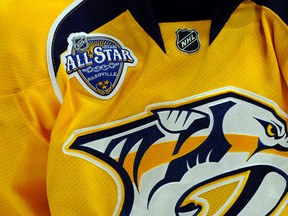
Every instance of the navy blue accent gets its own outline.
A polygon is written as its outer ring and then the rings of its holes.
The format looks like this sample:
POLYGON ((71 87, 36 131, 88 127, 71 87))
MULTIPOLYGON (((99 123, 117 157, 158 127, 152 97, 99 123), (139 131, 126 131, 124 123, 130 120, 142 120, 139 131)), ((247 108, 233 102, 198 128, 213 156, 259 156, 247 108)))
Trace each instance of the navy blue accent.
MULTIPOLYGON (((125 199, 122 215, 129 215, 133 201, 133 188, 131 179, 123 167, 123 164, 129 151, 141 140, 135 159, 133 166, 133 178, 137 188, 139 186, 137 181, 139 168, 142 158, 151 146, 164 136, 157 126, 157 112, 164 109, 156 109, 151 112, 155 114, 139 120, 113 128, 107 130, 99 131, 81 136, 76 139, 69 148, 76 149, 86 152, 104 161, 113 167, 115 171, 119 173, 125 187, 125 199), (109 137, 113 137, 108 145, 104 153, 85 146, 86 143, 109 137), (118 162, 109 156, 122 140, 126 140, 120 155, 118 162), (135 131, 131 131, 132 127, 135 129, 146 124, 152 123, 155 122, 148 127, 135 131)), ((277 118, 281 121, 281 119, 271 107, 267 107, 261 103, 232 92, 227 93, 178 107, 179 110, 190 110, 194 111, 193 108, 215 101, 231 97, 232 99, 220 104, 210 105, 212 116, 208 116, 198 119, 200 126, 197 128, 200 130, 207 127, 207 122, 211 117, 214 121, 213 126, 209 135, 196 149, 170 162, 168 166, 167 171, 164 178, 157 183, 152 189, 148 197, 147 207, 149 207, 149 203, 158 189, 167 183, 180 181, 183 176, 189 169, 196 165, 196 157, 200 163, 204 163, 209 159, 210 162, 216 162, 220 161, 228 151, 231 145, 225 137, 223 130, 223 120, 229 109, 235 105, 233 98, 237 98, 268 110, 277 118)), ((270 172, 274 172, 284 177, 288 181, 287 174, 280 170, 269 166, 260 165, 258 166, 248 167, 227 173, 222 174, 214 178, 210 179, 188 189, 179 200, 175 208, 176 216, 180 212, 187 212, 200 209, 200 206, 195 205, 183 206, 181 205, 186 196, 198 187, 209 183, 215 180, 242 172, 251 171, 250 178, 239 198, 226 215, 237 215, 242 208, 252 197, 266 175, 270 172), (253 187, 256 187, 253 192, 253 187)), ((189 137, 184 130, 180 136, 184 133, 181 143, 183 143, 189 137)), ((191 136, 195 131, 187 129, 191 136)), ((176 145, 175 149, 181 148, 181 145, 176 145)), ((286 122, 282 119, 284 126, 286 122)))
MULTIPOLYGON (((259 188, 262 182, 266 175, 273 172, 278 174, 282 176, 286 181, 286 189, 279 200, 275 207, 271 209, 269 213, 266 215, 271 215, 272 213, 278 205, 286 193, 287 191, 287 174, 280 170, 270 166, 264 165, 258 165, 250 168, 250 174, 245 186, 243 189, 243 191, 238 198, 231 208, 226 212, 225 216, 231 216, 238 215, 241 211, 253 197, 259 188)), ((244 170, 248 168, 244 168, 243 170, 244 170)))
POLYGON ((138 0, 136 5, 134 0, 125 0, 127 7, 131 12, 133 16, 136 20, 142 27, 154 40, 165 53, 165 49, 161 34, 158 23, 163 22, 189 21, 204 20, 208 20, 212 19, 211 29, 210 36, 210 43, 212 43, 230 17, 233 12, 243 0, 205 0, 199 1, 179 0, 175 3, 174 1, 158 0, 151 0, 151 4, 149 0, 138 0))
POLYGON ((186 214, 190 212, 193 212, 193 215, 200 215, 200 213, 203 207, 201 205, 197 205, 194 203, 190 203, 185 206, 178 207, 177 205, 175 208, 175 216, 179 216, 179 213, 186 213, 186 214))
POLYGON ((195 120, 186 130, 180 133, 179 137, 174 150, 173 152, 173 156, 174 155, 178 154, 182 146, 187 139, 193 134, 199 131, 209 127, 211 119, 210 118, 208 114, 194 110, 193 111, 193 112, 197 112, 203 114, 204 116, 203 118, 195 120))
POLYGON ((165 52, 164 42, 163 41, 158 23, 155 15, 149 0, 123 0, 125 3, 128 9, 131 13, 134 18, 141 26, 154 40, 163 51, 165 52))
MULTIPOLYGON (((123 207, 120 216, 125 216, 130 214, 134 200, 134 190, 130 178, 128 174, 123 167, 124 161, 131 148, 132 149, 142 138, 143 140, 138 149, 135 159, 133 170, 133 176, 136 187, 138 188, 138 184, 137 180, 140 163, 146 151, 158 140, 164 136, 155 124, 154 126, 149 127, 144 130, 139 131, 135 133, 122 136, 117 139, 111 141, 108 145, 104 153, 98 151, 83 145, 88 142, 100 138, 97 133, 94 133, 77 138, 69 148, 83 151, 88 153, 100 159, 113 167, 116 172, 121 176, 122 182, 124 184, 125 196, 123 207), (110 153, 116 148, 119 143, 125 139, 127 139, 121 152, 118 162, 110 157, 110 153)), ((110 130, 109 130, 105 137, 108 136, 110 130)), ((151 118, 147 118, 146 120, 151 120, 151 118)), ((141 121, 144 123, 147 121, 141 121)))
POLYGON ((147 151, 155 142, 165 136, 161 132, 156 125, 153 125, 145 130, 137 132, 136 135, 140 137, 143 137, 143 140, 137 151, 134 163, 133 172, 134 181, 137 188, 139 188, 139 185, 137 180, 138 178, 138 173, 140 164, 144 155, 147 151))
MULTIPOLYGON (((230 148, 231 144, 227 141, 224 135, 222 126, 225 115, 230 108, 236 104, 232 101, 228 101, 228 102, 210 107, 213 115, 214 122, 212 130, 210 134, 204 142, 194 150, 187 154, 170 162, 165 177, 154 186, 149 195, 148 202, 151 200, 155 192, 164 185, 171 182, 177 182, 181 180, 185 173, 187 173, 188 169, 187 164, 191 168, 197 165, 197 157, 200 163, 205 163, 209 158, 209 162, 219 162, 223 158, 230 148)), ((203 122, 205 122, 205 118, 200 119, 200 125, 203 125, 203 122)), ((190 136, 185 134, 185 138, 187 138, 181 142, 184 142, 190 136)), ((205 128, 207 126, 204 124, 205 128)), ((204 128, 199 128, 200 130, 204 128)))
POLYGON ((215 8, 217 4, 217 0, 200 0, 202 1, 185 0, 169 1, 163 0, 151 0, 151 3, 157 19, 158 23, 165 22, 190 21, 205 20, 209 20, 213 18, 215 8))
MULTIPOLYGON (((192 104, 188 104, 177 107, 180 109, 185 109, 190 108, 190 109, 206 104, 210 102, 219 100, 230 97, 232 98, 236 98, 240 100, 248 102, 248 103, 253 104, 257 106, 267 110, 279 121, 284 125, 286 125, 286 123, 284 119, 280 118, 273 108, 269 107, 264 104, 242 95, 237 94, 233 92, 229 92, 222 94, 212 97, 202 100, 195 102, 192 104)), ((285 131, 287 131, 287 128, 285 128, 285 131)))
MULTIPOLYGON (((76 140, 72 143, 76 145, 81 145, 85 144, 89 142, 95 141, 103 138, 104 137, 108 137, 114 134, 118 134, 129 131, 132 128, 136 128, 143 125, 147 124, 157 119, 156 118, 155 116, 150 116, 145 118, 144 118, 130 123, 125 125, 120 126, 102 131, 99 131, 81 136, 76 138, 76 140)), ((117 140, 120 142, 123 140, 117 140)), ((108 150, 107 150, 108 152, 110 151, 108 150)))
POLYGON ((270 9, 276 14, 288 25, 288 0, 252 0, 257 4, 264 6, 270 9))
POLYGON ((210 31, 210 44, 213 42, 232 14, 234 11, 240 4, 243 0, 219 0, 216 8, 214 16, 212 20, 210 31))
POLYGON ((56 28, 53 38, 51 54, 53 64, 53 68, 56 76, 60 63, 60 55, 67 49, 68 45, 67 39, 71 33, 80 32, 89 33, 110 21, 128 9, 135 19, 165 53, 165 48, 159 26, 160 22, 192 21, 199 20, 208 20, 213 18, 211 29, 210 43, 212 43, 227 21, 234 10, 243 0, 206 0, 200 1, 178 0, 177 2, 162 0, 136 0, 121 0, 85 0, 73 9, 64 17, 56 28), (171 2, 172 6, 168 6, 171 2))
POLYGON ((83 146, 84 145, 77 145, 77 143, 73 143, 69 148, 86 152, 100 159, 108 164, 113 167, 113 169, 117 171, 117 173, 121 176, 122 182, 124 185, 124 191, 125 197, 122 209, 121 210, 120 216, 126 216, 130 214, 133 205, 134 199, 134 191, 132 183, 128 174, 122 166, 121 166, 114 160, 107 155, 106 155, 91 148, 83 146))
MULTIPOLYGON (((128 123, 130 124, 123 125, 102 131, 97 131, 93 133, 87 134, 83 136, 77 137, 77 138, 74 142, 74 144, 78 145, 82 145, 96 140, 101 139, 104 137, 108 137, 113 134, 119 134, 125 132, 126 132, 132 128, 136 128, 152 122, 153 121, 157 120, 158 117, 155 114, 159 111, 164 110, 162 109, 156 109, 152 111, 154 115, 149 116, 139 120, 128 123)), ((227 93, 219 95, 205 99, 195 102, 192 103, 194 104, 188 104, 177 107, 177 109, 182 110, 190 110, 194 108, 202 105, 207 104, 210 102, 216 101, 230 97, 245 101, 267 110, 279 121, 284 125, 286 125, 286 122, 281 118, 277 114, 274 109, 252 99, 235 93, 233 92, 227 92, 227 93)), ((287 127, 283 130, 287 131, 287 127)))
POLYGON ((67 49, 68 45, 67 39, 71 33, 82 32, 89 33, 94 30, 113 19, 114 18, 125 10, 125 8, 121 1, 109 0, 85 0, 67 14, 61 21, 59 25, 58 25, 54 34, 52 45, 51 55, 53 63, 53 68, 56 75, 60 64, 60 55, 67 49))
MULTIPOLYGON (((219 175, 210 179, 204 181, 194 186, 185 192, 178 201, 175 207, 175 212, 177 216, 179 216, 179 212, 183 212, 183 208, 186 206, 182 206, 184 201, 190 193, 191 193, 195 190, 201 187, 210 183, 226 177, 231 176, 250 171, 250 174, 245 186, 242 191, 242 192, 238 198, 229 210, 225 214, 225 216, 233 216, 238 215, 245 206, 251 199, 257 191, 262 182, 266 175, 273 172, 278 174, 283 177, 286 181, 286 189, 283 193, 277 204, 270 211, 267 215, 271 215, 271 214, 279 204, 279 203, 284 197, 288 190, 287 186, 288 178, 287 174, 280 170, 274 167, 266 165, 254 165, 256 166, 247 167, 236 170, 219 175)), ((197 207, 195 205, 195 210, 197 207)))

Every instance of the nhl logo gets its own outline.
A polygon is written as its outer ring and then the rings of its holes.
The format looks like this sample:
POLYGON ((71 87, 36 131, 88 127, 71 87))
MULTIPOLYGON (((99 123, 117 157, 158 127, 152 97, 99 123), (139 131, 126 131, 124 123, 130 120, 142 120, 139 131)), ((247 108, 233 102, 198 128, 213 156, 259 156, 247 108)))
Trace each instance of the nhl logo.
POLYGON ((198 36, 198 32, 193 29, 192 30, 184 29, 178 29, 176 32, 176 38, 177 36, 176 44, 177 48, 181 51, 189 54, 193 53, 199 50, 200 48, 200 41, 198 36))
POLYGON ((88 38, 84 36, 79 36, 77 37, 76 37, 72 39, 73 43, 73 46, 74 50, 81 52, 82 50, 82 52, 86 50, 89 47, 88 38))

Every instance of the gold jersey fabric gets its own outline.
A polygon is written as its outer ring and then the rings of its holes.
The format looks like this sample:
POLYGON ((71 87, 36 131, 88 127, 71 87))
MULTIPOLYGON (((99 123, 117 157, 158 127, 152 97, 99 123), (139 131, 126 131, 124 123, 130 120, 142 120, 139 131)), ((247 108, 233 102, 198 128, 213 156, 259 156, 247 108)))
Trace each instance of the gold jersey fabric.
POLYGON ((128 215, 135 216, 236 215, 255 216, 288 214, 288 85, 288 0, 262 1, 241 0, 197 1, 99 0, 20 1, 0 0, 0 132, 1 136, 0 161, 0 216, 45 216, 128 215))

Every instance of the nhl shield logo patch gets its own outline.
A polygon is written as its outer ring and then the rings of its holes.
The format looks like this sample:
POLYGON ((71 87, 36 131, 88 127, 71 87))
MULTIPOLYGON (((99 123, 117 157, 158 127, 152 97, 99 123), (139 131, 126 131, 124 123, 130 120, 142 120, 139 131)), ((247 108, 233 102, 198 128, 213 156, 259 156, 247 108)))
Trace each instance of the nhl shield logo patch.
POLYGON ((117 39, 110 35, 98 34, 74 33, 68 39, 69 46, 68 47, 68 54, 61 58, 65 64, 66 71, 69 76, 69 78, 76 77, 83 86, 92 94, 101 99, 108 99, 115 95, 121 84, 125 76, 128 66, 135 66, 137 62, 137 59, 131 50, 126 47, 117 39))
POLYGON ((186 53, 190 54, 195 52, 199 50, 200 48, 200 41, 198 36, 198 32, 193 29, 192 30, 184 29, 178 29, 176 32, 176 45, 179 50, 186 53))

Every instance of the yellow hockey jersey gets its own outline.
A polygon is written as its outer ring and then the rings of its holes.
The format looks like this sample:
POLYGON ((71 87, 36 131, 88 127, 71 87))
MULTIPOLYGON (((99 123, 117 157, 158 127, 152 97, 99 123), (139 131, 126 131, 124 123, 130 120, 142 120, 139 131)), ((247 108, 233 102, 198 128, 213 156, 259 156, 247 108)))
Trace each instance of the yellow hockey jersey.
POLYGON ((0 141, 0 216, 7 216, 66 216, 207 216, 241 216, 288 215, 288 39, 288 0, 203 0, 199 1, 121 0, 28 0, 22 1, 0 0, 0 141))

